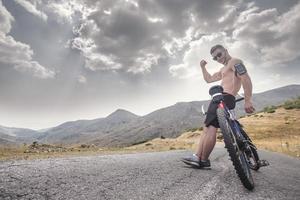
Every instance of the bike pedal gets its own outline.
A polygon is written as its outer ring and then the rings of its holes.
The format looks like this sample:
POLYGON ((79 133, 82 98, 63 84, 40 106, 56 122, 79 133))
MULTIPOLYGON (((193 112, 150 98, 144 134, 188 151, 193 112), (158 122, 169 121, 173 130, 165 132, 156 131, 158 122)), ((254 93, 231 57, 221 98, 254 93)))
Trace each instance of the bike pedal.
POLYGON ((270 165, 268 161, 266 160, 259 160, 258 163, 259 166, 262 167, 270 165))

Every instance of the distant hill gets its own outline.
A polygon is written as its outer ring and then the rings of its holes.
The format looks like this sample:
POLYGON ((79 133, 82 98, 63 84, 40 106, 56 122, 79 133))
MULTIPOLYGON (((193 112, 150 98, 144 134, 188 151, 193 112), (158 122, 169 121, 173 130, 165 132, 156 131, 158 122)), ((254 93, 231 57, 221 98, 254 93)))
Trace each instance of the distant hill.
MULTIPOLYGON (((80 120, 71 122, 67 122, 55 127, 39 132, 27 129, 18 129, 12 128, 8 130, 0 130, 0 138, 7 140, 12 140, 15 142, 32 141, 36 140, 43 143, 70 144, 85 143, 94 144, 100 146, 127 146, 139 143, 163 136, 173 138, 178 136, 187 129, 195 128, 203 126, 204 117, 201 111, 201 106, 204 105, 207 109, 209 101, 180 102, 168 107, 157 110, 145 116, 138 116, 128 111, 120 109, 117 110, 105 118, 101 118, 92 120, 80 120)), ((253 95, 253 102, 257 112, 267 106, 281 104, 285 101, 300 96, 300 85, 291 85, 282 87, 253 95)), ((236 110, 238 116, 244 115, 243 103, 238 103, 236 110)))
MULTIPOLYGON (((0 138, 0 144, 3 145, 7 146, 16 145, 16 143, 14 142, 3 138, 0 138)), ((0 135, 0 137, 2 137, 2 135, 0 135)))
POLYGON ((139 116, 124 110, 119 109, 114 112, 105 118, 101 118, 93 120, 80 120, 72 122, 67 122, 63 124, 56 127, 50 129, 46 131, 38 137, 38 141, 45 143, 60 143, 67 144, 80 143, 85 142, 91 140, 99 135, 106 135, 112 132, 118 128, 116 127, 125 126, 133 120, 137 119, 139 116))
POLYGON ((38 134, 38 132, 30 129, 16 128, 12 128, 8 127, 0 126, 0 144, 16 144, 30 142, 37 138, 38 134))

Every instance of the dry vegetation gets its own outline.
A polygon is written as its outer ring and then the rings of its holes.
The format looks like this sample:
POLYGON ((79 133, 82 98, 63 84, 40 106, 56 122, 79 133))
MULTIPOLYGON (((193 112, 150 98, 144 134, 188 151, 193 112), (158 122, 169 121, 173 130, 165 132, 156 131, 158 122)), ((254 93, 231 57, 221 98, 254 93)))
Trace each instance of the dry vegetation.
POLYGON ((250 136, 258 147, 268 150, 287 154, 296 157, 300 157, 300 109, 287 110, 281 107, 276 109, 274 113, 261 113, 248 117, 243 118, 239 121, 245 126, 245 129, 250 136))
POLYGON ((195 149, 198 141, 202 132, 203 131, 197 130, 193 132, 186 132, 177 138, 170 138, 162 139, 158 138, 147 142, 145 143, 128 147, 125 149, 140 151, 165 151, 172 150, 191 149, 189 150, 195 149))
MULTIPOLYGON (((249 116, 244 117, 239 120, 244 126, 244 128, 258 148, 286 154, 300 158, 300 109, 286 109, 282 107, 274 109, 274 112, 264 112, 249 116)), ((183 133, 180 137, 173 139, 155 139, 146 143, 130 147, 127 149, 144 150, 163 150, 184 149, 195 150, 200 136, 203 131, 195 130, 197 131, 183 133)), ((220 142, 222 140, 217 140, 220 142)))
POLYGON ((15 147, 0 147, 0 160, 15 160, 26 159, 24 160, 31 159, 43 159, 50 158, 65 157, 78 156, 99 155, 117 154, 132 153, 136 153, 136 150, 127 150, 123 148, 100 148, 95 146, 91 146, 83 144, 84 145, 68 146, 70 147, 62 146, 58 146, 42 144, 39 144, 40 147, 35 149, 31 149, 30 145, 26 145, 15 147))
MULTIPOLYGON (((186 132, 177 138, 164 138, 166 139, 159 138, 140 144, 124 148, 111 148, 105 149, 90 145, 85 145, 85 144, 74 146, 65 147, 39 144, 23 145, 19 147, 0 147, 0 160, 17 159, 31 159, 57 157, 75 156, 82 155, 90 155, 113 154, 158 151, 178 150, 182 149, 195 150, 202 131, 201 129, 197 129, 186 132)), ((286 154, 300 158, 300 108, 289 109, 284 105, 278 108, 272 108, 272 112, 267 109, 263 112, 241 118, 240 121, 244 126, 244 128, 257 146, 257 147, 268 150, 286 154)), ((218 141, 221 142, 220 138, 218 141)))

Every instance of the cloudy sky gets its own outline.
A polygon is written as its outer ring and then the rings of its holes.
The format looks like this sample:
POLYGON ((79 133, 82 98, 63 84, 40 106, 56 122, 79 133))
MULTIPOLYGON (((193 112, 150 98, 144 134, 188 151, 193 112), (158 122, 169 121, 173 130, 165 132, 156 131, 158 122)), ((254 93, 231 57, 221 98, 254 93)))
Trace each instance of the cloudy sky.
POLYGON ((201 59, 207 60, 208 71, 212 73, 222 67, 212 60, 209 54, 210 47, 218 43, 223 44, 232 56, 240 58, 245 62, 252 79, 255 93, 291 84, 300 84, 299 74, 300 70, 300 2, 295 0, 260 0, 254 1, 238 0, 113 0, 0 0, 0 125, 5 126, 38 129, 53 127, 67 121, 82 119, 93 119, 106 116, 119 108, 125 109, 139 115, 145 115, 157 109, 172 105, 178 102, 195 101, 209 99, 208 90, 211 85, 204 82, 199 65, 201 59))

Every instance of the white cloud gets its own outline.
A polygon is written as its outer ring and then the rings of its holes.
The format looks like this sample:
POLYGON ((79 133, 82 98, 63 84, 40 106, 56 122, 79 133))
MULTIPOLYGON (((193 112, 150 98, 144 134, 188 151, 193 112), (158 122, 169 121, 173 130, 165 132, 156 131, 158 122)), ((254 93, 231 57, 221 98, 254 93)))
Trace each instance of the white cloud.
POLYGON ((125 0, 125 2, 129 3, 135 6, 135 7, 139 7, 138 2, 137 2, 133 0, 125 0))
POLYGON ((34 61, 21 60, 21 61, 16 62, 14 68, 20 71, 24 72, 28 72, 32 74, 36 77, 39 78, 43 79, 54 78, 55 76, 55 72, 44 67, 39 64, 38 62, 34 61))
MULTIPOLYGON (((170 73, 175 77, 186 79, 193 77, 197 77, 200 71, 195 69, 199 66, 200 59, 205 58, 210 62, 210 58, 209 51, 210 47, 216 44, 222 44, 228 48, 230 54, 240 58, 246 63, 249 70, 255 66, 271 67, 275 64, 282 65, 286 62, 296 60, 300 55, 299 47, 300 43, 299 37, 300 33, 300 2, 297 5, 287 12, 281 15, 278 12, 276 8, 273 8, 262 10, 254 4, 248 4, 245 10, 236 15, 237 11, 234 6, 228 6, 228 12, 222 17, 218 19, 219 23, 224 23, 229 19, 233 21, 233 27, 232 38, 224 32, 218 32, 206 35, 197 40, 191 41, 189 47, 184 54, 183 62, 169 68, 170 73)), ((165 48, 172 54, 172 48, 176 45, 171 45, 165 44, 165 48)), ((208 64, 208 70, 212 72, 219 69, 217 67, 213 67, 208 64)))
POLYGON ((42 20, 47 21, 48 16, 43 12, 37 9, 37 4, 42 2, 38 1, 34 1, 22 0, 14 0, 16 3, 20 5, 24 8, 29 12, 36 16, 40 17, 42 20))
POLYGON ((221 33, 217 33, 201 37, 201 39, 190 42, 190 48, 185 52, 183 60, 183 63, 176 65, 171 66, 169 69, 170 73, 175 77, 182 78, 180 79, 185 79, 193 77, 195 78, 198 77, 203 77, 200 73, 200 71, 199 64, 202 59, 206 60, 208 64, 208 70, 212 72, 214 72, 219 69, 217 65, 217 63, 213 63, 214 65, 215 66, 211 66, 211 56, 209 52, 211 47, 215 45, 216 44, 223 44, 226 46, 228 38, 226 34, 227 33, 222 32, 221 33))
POLYGON ((32 60, 33 52, 30 46, 21 42, 16 41, 13 37, 7 34, 11 28, 11 22, 13 21, 13 17, 11 15, 3 5, 0 0, 0 11, 2 11, 0 15, 1 26, 0 27, 0 63, 4 63, 4 64, 13 66, 16 70, 24 72, 29 72, 34 76, 42 79, 51 78, 55 77, 55 72, 49 69, 48 69, 41 65, 36 61, 32 60))
POLYGON ((73 8, 72 4, 68 1, 63 1, 65 2, 58 2, 60 3, 54 2, 50 2, 47 6, 49 9, 50 10, 58 16, 63 23, 65 21, 72 22, 72 17, 75 11, 73 8))
POLYGON ((2 34, 1 36, 0 34, 0 61, 6 63, 13 63, 18 62, 22 60, 30 60, 33 54, 33 52, 30 48, 29 45, 19 42, 15 41, 13 37, 2 34))
POLYGON ((76 20, 80 19, 80 18, 84 20, 93 12, 97 9, 99 2, 95 2, 95 6, 93 7, 86 6, 86 1, 84 0, 67 0, 69 1, 61 0, 58 0, 54 1, 49 1, 46 6, 46 10, 50 13, 53 13, 54 15, 60 23, 66 23, 64 22, 71 23, 77 23, 76 20), (79 16, 76 15, 79 14, 79 16))
POLYGON ((121 64, 116 62, 115 60, 116 58, 112 56, 108 56, 95 52, 90 52, 89 54, 87 50, 85 53, 84 51, 84 57, 86 58, 85 63, 85 67, 91 69, 92 71, 101 70, 116 70, 122 68, 121 64))
POLYGON ((93 71, 100 70, 114 70, 119 69, 121 68, 121 64, 115 61, 117 59, 113 55, 109 56, 104 55, 99 52, 97 52, 97 46, 96 46, 94 41, 90 38, 86 39, 80 37, 78 37, 73 40, 74 41, 70 41, 70 44, 71 48, 80 50, 85 59, 85 67, 93 71))
POLYGON ((158 17, 148 17, 148 20, 153 23, 156 23, 163 22, 163 19, 158 17))
POLYGON ((300 2, 290 10, 284 14, 280 15, 276 8, 272 8, 260 11, 257 7, 253 7, 246 11, 242 13, 237 21, 236 29, 233 33, 233 38, 237 41, 244 41, 249 44, 259 52, 261 56, 257 59, 261 61, 266 66, 271 66, 275 64, 283 64, 290 61, 297 59, 300 55, 299 48, 300 42, 299 38, 300 32, 300 2))
POLYGON ((15 20, 14 19, 13 17, 2 4, 2 1, 0 1, 0 34, 4 34, 3 35, 8 33, 11 29, 11 22, 15 20))
POLYGON ((77 80, 79 83, 83 83, 83 84, 87 83, 87 78, 85 76, 81 75, 80 74, 77 78, 77 80))
POLYGON ((130 67, 128 67, 130 68, 126 71, 131 72, 134 74, 149 72, 150 72, 152 66, 158 63, 159 56, 154 54, 149 53, 145 53, 145 56, 139 57, 135 59, 135 65, 130 67))

